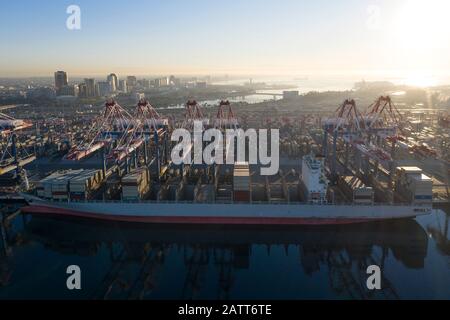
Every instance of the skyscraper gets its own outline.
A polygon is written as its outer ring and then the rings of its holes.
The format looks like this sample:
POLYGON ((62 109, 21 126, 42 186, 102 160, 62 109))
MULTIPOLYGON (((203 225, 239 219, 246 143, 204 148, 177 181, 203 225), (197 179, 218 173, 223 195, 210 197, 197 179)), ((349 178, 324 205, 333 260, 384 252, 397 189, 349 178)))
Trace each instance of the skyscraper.
POLYGON ((112 94, 111 88, 112 90, 112 82, 110 81, 105 81, 101 82, 98 82, 98 85, 99 95, 103 97, 108 96, 111 92, 112 94))
POLYGON ((127 81, 125 80, 120 80, 119 83, 119 90, 124 93, 127 93, 128 92, 127 87, 127 81))
POLYGON ((68 85, 66 86, 62 86, 64 87, 60 88, 57 95, 60 96, 73 96, 77 97, 79 94, 79 86, 77 85, 68 85))
POLYGON ((107 80, 110 84, 110 92, 116 92, 118 88, 118 78, 116 74, 112 73, 111 74, 107 76, 107 80))
POLYGON ((83 98, 87 98, 87 87, 85 83, 82 83, 78 85, 79 89, 79 97, 83 98))
POLYGON ((54 73, 55 81, 55 86, 58 92, 62 87, 69 85, 68 84, 68 76, 66 72, 62 71, 58 71, 54 73))
POLYGON ((95 79, 91 78, 88 78, 84 79, 86 87, 86 97, 91 98, 91 97, 95 97, 97 96, 97 92, 96 88, 95 79))
POLYGON ((128 91, 130 91, 134 89, 135 86, 136 88, 137 80, 135 76, 128 76, 127 79, 128 91))
POLYGON ((169 78, 167 77, 161 77, 163 78, 158 78, 154 80, 154 83, 155 87, 164 87, 169 85, 169 78))

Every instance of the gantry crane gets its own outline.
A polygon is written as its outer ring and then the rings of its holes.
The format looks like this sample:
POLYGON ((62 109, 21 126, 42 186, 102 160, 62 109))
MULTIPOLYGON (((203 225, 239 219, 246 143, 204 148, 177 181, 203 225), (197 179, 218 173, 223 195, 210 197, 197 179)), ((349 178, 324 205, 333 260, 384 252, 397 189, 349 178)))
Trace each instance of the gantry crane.
POLYGON ((366 128, 367 133, 370 135, 375 135, 382 138, 391 137, 397 135, 399 131, 402 119, 402 117, 400 113, 393 102, 390 96, 381 96, 373 103, 369 106, 363 118, 366 128))
POLYGON ((184 120, 182 124, 182 127, 191 131, 193 131, 195 122, 200 122, 204 130, 209 124, 209 120, 208 118, 204 116, 203 112, 200 106, 196 100, 190 100, 185 104, 185 108, 186 110, 184 120))
POLYGON ((108 100, 105 104, 102 114, 95 119, 91 128, 87 134, 85 140, 70 150, 66 159, 79 161, 90 156, 99 150, 108 147, 113 147, 114 143, 121 140, 131 131, 133 123, 133 118, 129 113, 113 100, 108 100))
POLYGON ((214 121, 214 127, 221 130, 232 129, 237 129, 239 126, 238 120, 231 106, 231 104, 227 99, 226 101, 222 100, 219 104, 218 111, 216 115, 216 119, 214 121))
POLYGON ((168 119, 162 119, 156 111, 147 100, 143 99, 138 102, 138 103, 131 121, 127 134, 123 134, 118 141, 116 146, 112 151, 109 158, 113 158, 117 161, 122 161, 131 154, 135 152, 138 148, 151 139, 153 135, 155 138, 155 144, 158 144, 158 139, 162 136, 164 129, 168 124, 168 119))
POLYGON ((21 173, 21 168, 26 165, 32 162, 36 159, 34 152, 28 149, 20 143, 18 132, 31 128, 34 124, 23 120, 16 119, 0 112, 0 175, 6 174, 15 170, 18 175, 21 173))
POLYGON ((357 108, 355 100, 350 100, 348 99, 336 109, 334 116, 323 121, 324 136, 323 147, 323 152, 326 159, 329 159, 328 144, 329 134, 332 134, 333 138, 333 151, 331 165, 331 173, 332 177, 336 177, 337 155, 337 140, 339 136, 343 138, 346 145, 348 154, 348 146, 356 143, 361 137, 362 129, 364 125, 361 114, 357 108))
MULTIPOLYGON (((332 144, 333 146, 332 155, 330 163, 331 171, 331 177, 335 179, 337 172, 337 141, 340 136, 345 143, 344 166, 347 169, 349 165, 349 155, 352 150, 355 153, 354 162, 356 166, 356 174, 368 177, 369 163, 374 162, 375 172, 374 176, 378 176, 378 172, 386 172, 382 167, 380 171, 380 164, 390 169, 393 174, 393 160, 392 155, 385 151, 380 145, 375 143, 383 139, 390 141, 396 136, 400 125, 401 116, 390 97, 379 97, 374 103, 370 105, 365 114, 361 114, 358 110, 354 100, 346 100, 336 111, 334 117, 323 120, 324 135, 323 150, 326 158, 330 159, 328 148, 329 142, 329 135, 333 134, 332 144), (377 141, 371 141, 372 136, 377 137, 377 141)), ((390 173, 389 180, 391 186, 393 176, 390 173)))
POLYGON ((132 152, 136 153, 138 148, 143 144, 144 146, 144 159, 145 165, 148 165, 148 143, 153 148, 154 160, 156 162, 158 175, 162 175, 161 167, 169 162, 169 120, 166 118, 162 118, 159 114, 147 100, 143 99, 138 102, 134 115, 134 129, 129 143, 134 143, 135 148, 132 148, 132 152))
POLYGON ((160 148, 162 139, 167 142, 161 146, 165 147, 164 161, 168 161, 167 148, 168 120, 162 118, 146 99, 141 99, 137 105, 134 114, 132 115, 113 100, 108 100, 105 104, 104 110, 101 115, 96 118, 91 129, 87 134, 85 140, 71 150, 66 159, 80 161, 92 155, 102 149, 104 168, 106 171, 106 163, 112 162, 120 166, 124 164, 128 172, 130 164, 129 161, 133 157, 135 166, 137 166, 138 154, 140 147, 144 145, 144 162, 148 166, 148 159, 147 144, 154 137, 155 154, 159 169, 161 165, 160 148))

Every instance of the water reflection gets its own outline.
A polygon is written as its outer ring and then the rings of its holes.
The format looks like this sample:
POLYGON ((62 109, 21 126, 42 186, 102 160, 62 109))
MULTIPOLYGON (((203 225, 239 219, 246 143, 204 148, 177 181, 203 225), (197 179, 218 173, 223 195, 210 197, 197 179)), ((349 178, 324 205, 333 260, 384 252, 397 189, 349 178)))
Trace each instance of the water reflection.
POLYGON ((436 222, 433 224, 428 224, 427 229, 428 233, 435 239, 437 248, 443 255, 450 256, 450 236, 449 231, 450 217, 450 213, 436 215, 436 222))
MULTIPOLYGON (((116 224, 103 224, 72 221, 61 221, 35 217, 27 223, 25 235, 27 240, 42 245, 44 249, 63 257, 83 257, 83 269, 95 269, 96 276, 89 280, 88 287, 92 289, 82 298, 112 299, 177 298, 187 299, 291 298, 353 298, 357 299, 400 298, 396 282, 384 274, 382 281, 383 291, 368 291, 366 287, 367 267, 375 264, 384 269, 387 260, 392 260, 408 269, 423 269, 427 253, 428 237, 424 229, 414 220, 350 226, 309 228, 288 227, 276 228, 221 227, 143 226, 116 224)), ((52 292, 56 297, 59 292, 52 292)))

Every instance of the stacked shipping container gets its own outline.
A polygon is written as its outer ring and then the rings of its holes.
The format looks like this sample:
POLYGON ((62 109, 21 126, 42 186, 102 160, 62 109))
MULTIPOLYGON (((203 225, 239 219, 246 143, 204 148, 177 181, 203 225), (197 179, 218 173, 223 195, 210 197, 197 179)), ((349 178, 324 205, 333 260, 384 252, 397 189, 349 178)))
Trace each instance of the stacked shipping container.
POLYGON ((104 178, 103 172, 100 170, 86 170, 81 169, 77 170, 72 170, 56 172, 38 182, 37 189, 37 195, 44 198, 60 201, 65 201, 72 200, 76 201, 88 199, 91 192, 97 190, 103 182, 104 178))
POLYGON ((411 203, 418 204, 428 204, 432 203, 433 197, 433 182, 431 178, 425 175, 421 169, 417 167, 397 167, 397 175, 395 188, 397 193, 406 200, 411 203))
POLYGON ((38 182, 36 188, 36 192, 38 197, 49 198, 49 200, 52 196, 51 180, 55 179, 63 174, 62 172, 55 172, 43 179, 38 182))
POLYGON ((343 176, 339 178, 338 183, 341 189, 349 199, 351 199, 353 203, 358 204, 374 204, 374 191, 372 187, 368 187, 358 178, 354 176, 343 176))
POLYGON ((250 169, 248 163, 235 163, 234 167, 233 178, 233 200, 236 202, 251 202, 251 190, 250 169))
POLYGON ((144 168, 140 168, 126 175, 122 179, 122 199, 126 201, 141 200, 145 199, 146 195, 150 192, 150 177, 148 169, 144 168))
POLYGON ((91 194, 95 191, 99 189, 105 178, 102 170, 86 170, 70 180, 70 197, 72 201, 83 201, 89 199, 91 194))

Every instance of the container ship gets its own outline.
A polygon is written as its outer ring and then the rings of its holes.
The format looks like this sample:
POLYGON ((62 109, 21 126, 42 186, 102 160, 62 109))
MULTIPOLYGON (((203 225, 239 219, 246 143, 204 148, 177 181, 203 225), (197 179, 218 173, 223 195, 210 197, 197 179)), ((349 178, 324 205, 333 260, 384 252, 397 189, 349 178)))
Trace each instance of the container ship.
POLYGON ((389 204, 373 203, 373 190, 352 179, 342 179, 355 201, 348 203, 336 203, 330 201, 329 182, 326 177, 323 157, 311 155, 303 156, 301 177, 299 185, 291 184, 283 189, 290 189, 285 193, 299 192, 304 202, 292 202, 288 199, 263 202, 253 201, 250 167, 247 163, 235 163, 231 183, 228 190, 230 197, 223 197, 227 190, 218 178, 214 184, 203 184, 201 179, 195 185, 189 184, 189 176, 182 177, 179 183, 160 186, 153 200, 147 200, 151 192, 149 171, 141 168, 124 175, 119 181, 113 179, 115 186, 120 185, 118 200, 94 200, 91 194, 96 192, 106 179, 101 170, 77 170, 55 173, 39 181, 35 194, 22 194, 28 204, 22 212, 33 214, 111 221, 160 224, 201 224, 238 225, 327 225, 350 224, 397 219, 412 218, 431 213, 432 207, 430 197, 431 188, 427 179, 418 168, 399 168, 399 187, 404 188, 408 181, 415 181, 415 189, 422 194, 410 194, 410 203, 393 203, 389 204), (191 186, 194 197, 191 201, 185 200, 191 186))
MULTIPOLYGON (((171 162, 170 155, 174 150, 168 135, 174 127, 182 127, 192 134, 195 129, 194 124, 200 122, 203 129, 214 128, 224 132, 229 129, 258 127, 259 116, 255 119, 248 118, 241 127, 228 101, 220 101, 215 122, 204 116, 197 101, 187 101, 184 121, 163 119, 146 99, 139 100, 133 115, 112 100, 107 100, 103 113, 91 124, 79 124, 87 134, 74 135, 72 140, 76 142, 65 158, 69 167, 64 171, 50 171, 42 177, 41 172, 29 181, 33 191, 23 195, 28 205, 23 209, 24 213, 99 220, 162 224, 297 225, 320 225, 349 224, 398 219, 411 218, 432 213, 435 177, 430 178, 419 167, 398 165, 421 162, 398 161, 411 156, 410 151, 406 156, 399 151, 398 143, 404 140, 397 136, 399 124, 396 109, 389 97, 380 97, 363 115, 357 110, 355 100, 346 100, 331 119, 303 119, 298 126, 289 125, 291 119, 282 119, 277 123, 282 130, 281 160, 288 160, 274 176, 261 176, 256 172, 261 168, 246 162, 232 162, 225 165, 188 163, 177 165, 171 162), (79 161, 102 159, 94 169, 73 169, 79 161), (294 138, 301 133, 301 139, 294 138)), ((224 148, 228 156, 228 141, 224 148)))

